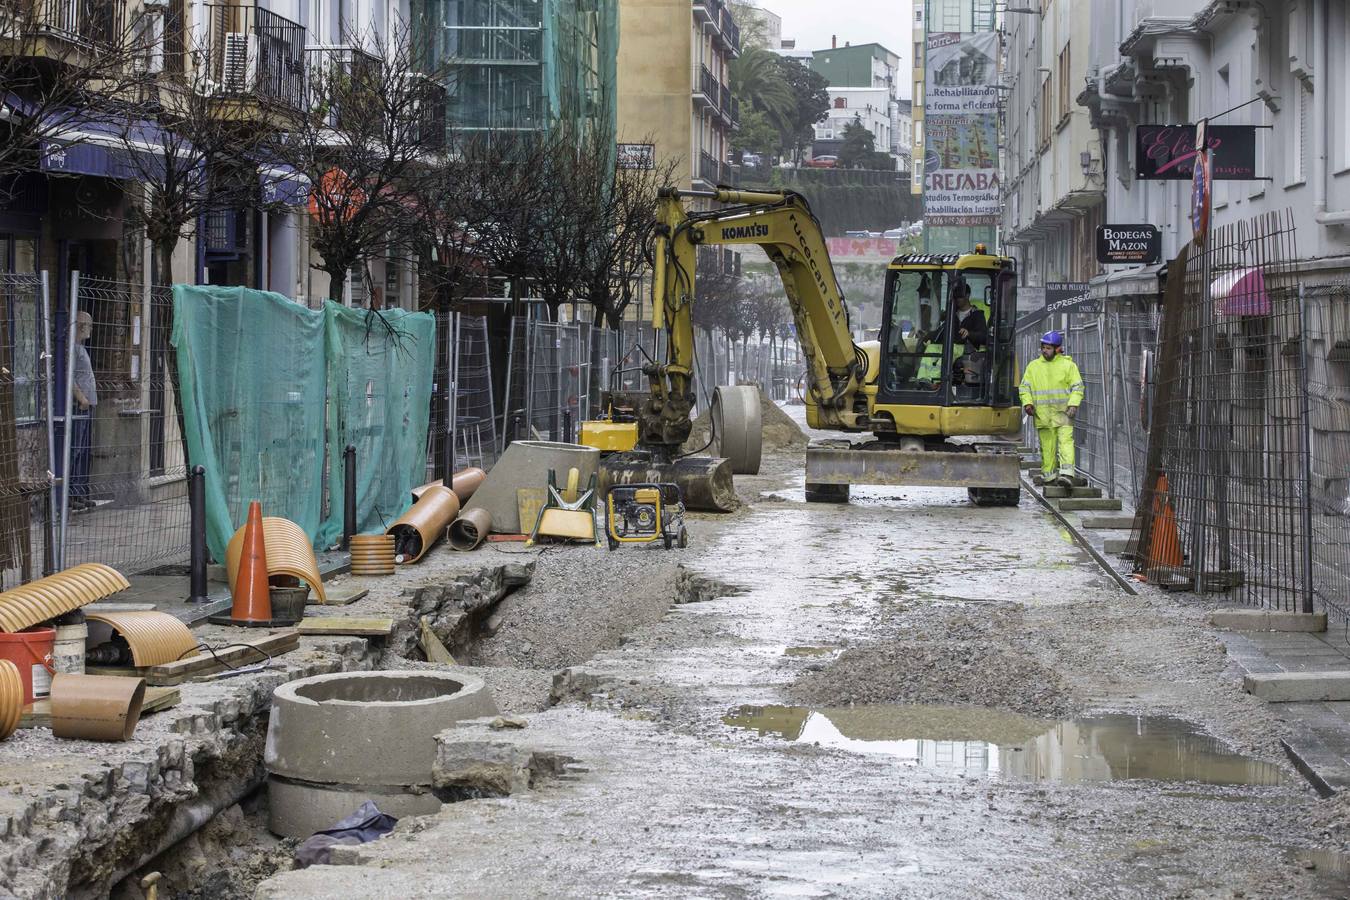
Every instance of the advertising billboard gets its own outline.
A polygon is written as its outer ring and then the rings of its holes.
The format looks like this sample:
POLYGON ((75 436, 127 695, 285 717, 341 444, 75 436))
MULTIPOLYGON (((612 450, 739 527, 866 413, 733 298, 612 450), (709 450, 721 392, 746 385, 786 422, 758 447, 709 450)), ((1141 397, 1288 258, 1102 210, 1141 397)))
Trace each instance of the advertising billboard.
POLYGON ((924 194, 925 222, 928 227, 997 226, 1000 215, 1000 187, 998 151, 998 36, 997 32, 967 33, 929 33, 926 43, 925 89, 925 176, 924 194))

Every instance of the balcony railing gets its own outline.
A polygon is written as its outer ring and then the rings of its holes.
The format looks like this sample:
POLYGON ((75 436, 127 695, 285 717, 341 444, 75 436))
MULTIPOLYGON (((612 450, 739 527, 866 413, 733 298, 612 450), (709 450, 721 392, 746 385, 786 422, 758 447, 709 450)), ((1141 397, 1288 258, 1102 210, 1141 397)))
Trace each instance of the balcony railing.
POLYGON ((266 9, 222 4, 207 4, 206 58, 212 94, 216 96, 262 100, 295 110, 301 109, 305 101, 304 27, 266 9))
POLYGON ((376 92, 381 79, 381 59, 358 47, 350 45, 312 45, 305 48, 306 77, 305 86, 308 96, 308 109, 313 112, 323 109, 328 126, 336 128, 351 128, 357 125, 348 118, 360 113, 342 101, 344 97, 358 97, 363 87, 376 92))
POLYGON ((31 7, 21 1, 13 5, 11 15, 18 19, 22 28, 33 34, 54 36, 76 43, 95 45, 110 45, 121 33, 125 5, 123 0, 39 0, 31 7))
POLYGON ((701 180, 711 185, 715 185, 719 183, 721 178, 720 166, 717 160, 709 154, 705 152, 700 152, 698 175, 701 180))

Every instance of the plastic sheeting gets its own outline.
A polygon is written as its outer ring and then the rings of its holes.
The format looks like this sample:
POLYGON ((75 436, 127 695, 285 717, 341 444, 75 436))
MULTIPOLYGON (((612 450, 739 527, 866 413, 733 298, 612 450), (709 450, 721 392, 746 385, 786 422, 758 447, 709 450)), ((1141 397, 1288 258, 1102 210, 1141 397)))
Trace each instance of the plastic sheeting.
POLYGON ((175 285, 172 344, 175 348, 189 463, 205 467, 207 543, 215 559, 224 559, 227 541, 245 518, 249 501, 260 500, 265 514, 296 521, 319 550, 335 541, 342 529, 342 452, 349 443, 357 447, 357 529, 379 531, 382 517, 392 521, 410 505, 410 490, 423 480, 434 354, 434 318, 396 309, 373 314, 328 303, 323 310, 310 310, 279 294, 242 288, 175 285), (331 494, 325 516, 324 489, 331 494))

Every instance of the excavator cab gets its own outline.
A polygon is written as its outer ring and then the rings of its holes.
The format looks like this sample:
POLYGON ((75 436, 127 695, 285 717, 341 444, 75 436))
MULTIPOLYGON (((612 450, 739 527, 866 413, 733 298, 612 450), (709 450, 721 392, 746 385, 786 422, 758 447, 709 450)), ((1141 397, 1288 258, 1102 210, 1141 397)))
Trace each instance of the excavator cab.
POLYGON ((979 252, 957 256, 918 255, 897 257, 887 269, 883 307, 880 365, 876 386, 876 412, 911 419, 901 408, 914 407, 966 408, 962 420, 971 427, 959 426, 957 417, 946 417, 946 426, 933 435, 1004 433, 1016 417, 1007 411, 1016 406, 1013 322, 1016 317, 1016 279, 1012 260, 979 252), (985 409, 994 415, 979 415, 985 409))

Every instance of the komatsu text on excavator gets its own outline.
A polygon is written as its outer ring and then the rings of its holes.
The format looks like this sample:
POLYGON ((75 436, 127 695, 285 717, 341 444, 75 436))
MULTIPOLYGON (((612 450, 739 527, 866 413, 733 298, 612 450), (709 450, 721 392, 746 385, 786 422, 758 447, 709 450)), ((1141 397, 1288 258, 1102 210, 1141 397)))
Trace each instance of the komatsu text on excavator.
POLYGON ((850 484, 965 487, 979 505, 1015 505, 1019 498, 1019 458, 1007 437, 1019 429, 1014 352, 1016 278, 1013 260, 988 254, 982 245, 962 255, 897 256, 886 271, 880 340, 857 343, 819 224, 803 197, 793 192, 685 191, 662 189, 654 243, 653 323, 668 334, 666 359, 643 366, 651 392, 625 406, 622 394, 611 398, 611 421, 584 423, 582 440, 615 451, 604 463, 604 482, 677 481, 691 508, 720 508, 732 496, 728 460, 682 457, 680 448, 690 436, 694 403, 694 334, 692 303, 717 303, 716 297, 696 297, 696 250, 701 245, 755 244, 761 246, 779 271, 807 366, 806 417, 810 428, 870 437, 812 442, 806 457, 806 500, 820 502, 846 502, 850 484), (708 211, 689 211, 685 198, 705 198, 723 205, 708 211))

